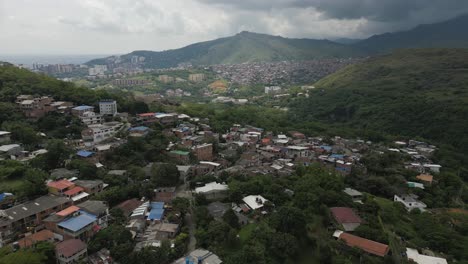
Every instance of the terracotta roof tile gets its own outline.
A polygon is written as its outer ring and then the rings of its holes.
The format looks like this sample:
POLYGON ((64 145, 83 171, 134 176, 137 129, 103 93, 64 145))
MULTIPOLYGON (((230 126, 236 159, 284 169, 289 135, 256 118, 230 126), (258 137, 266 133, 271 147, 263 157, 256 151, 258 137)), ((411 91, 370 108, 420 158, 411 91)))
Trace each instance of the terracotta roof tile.
POLYGON ((335 219, 339 224, 348 223, 362 223, 362 221, 360 217, 354 213, 354 212, 351 208, 343 207, 331 207, 330 210, 335 219))
POLYGON ((86 244, 80 240, 78 239, 70 239, 57 244, 56 249, 58 255, 62 255, 66 257, 70 257, 81 251, 86 248, 86 244))
POLYGON ((383 257, 387 254, 389 250, 389 246, 384 244, 353 235, 346 233, 342 233, 339 238, 339 239, 344 241, 348 246, 352 247, 356 247, 362 249, 362 250, 375 255, 383 257))

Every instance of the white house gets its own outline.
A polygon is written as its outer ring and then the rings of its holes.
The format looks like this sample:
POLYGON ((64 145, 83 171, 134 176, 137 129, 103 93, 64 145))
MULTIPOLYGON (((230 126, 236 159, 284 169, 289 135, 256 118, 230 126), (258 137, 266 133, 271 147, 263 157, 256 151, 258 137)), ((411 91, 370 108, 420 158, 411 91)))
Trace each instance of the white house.
POLYGON ((406 248, 406 253, 408 260, 410 260, 416 263, 421 264, 446 264, 448 263, 446 259, 442 258, 429 256, 420 254, 418 252, 416 249, 408 248, 406 248))
POLYGON ((195 193, 199 194, 203 194, 208 199, 216 199, 225 197, 226 193, 228 189, 228 185, 215 182, 211 182, 202 187, 199 187, 195 189, 195 193))
POLYGON ((300 146, 288 146, 287 149, 287 156, 290 158, 294 158, 309 157, 310 155, 310 150, 308 147, 300 146))
POLYGON ((253 210, 255 210, 263 208, 266 201, 269 201, 263 197, 259 195, 251 195, 243 198, 243 202, 248 205, 248 207, 252 209, 253 210))
POLYGON ((10 140, 10 138, 11 132, 4 131, 0 131, 0 143, 2 143, 9 142, 10 140))
POLYGON ((394 198, 394 202, 399 202, 403 204, 406 208, 408 211, 412 211, 414 209, 418 209, 422 211, 425 211, 425 208, 428 206, 422 202, 418 200, 416 195, 400 195, 402 196, 395 195, 394 198))

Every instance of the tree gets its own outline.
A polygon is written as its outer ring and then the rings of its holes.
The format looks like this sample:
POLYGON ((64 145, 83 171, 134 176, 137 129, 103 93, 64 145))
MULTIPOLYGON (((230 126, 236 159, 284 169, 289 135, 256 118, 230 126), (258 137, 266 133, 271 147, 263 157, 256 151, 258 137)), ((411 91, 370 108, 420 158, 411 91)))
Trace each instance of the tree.
POLYGON ((271 221, 272 226, 276 228, 276 230, 283 232, 288 233, 295 235, 299 237, 303 235, 305 231, 306 219, 304 213, 296 207, 280 207, 276 213, 272 216, 271 221))
POLYGON ((179 172, 175 164, 163 163, 158 163, 153 165, 151 169, 152 175, 151 179, 153 183, 157 186, 176 186, 179 181, 179 172))
POLYGON ((43 171, 36 169, 27 169, 25 173, 25 181, 23 184, 21 192, 21 196, 23 196, 31 198, 35 196, 42 195, 47 193, 47 189, 45 183, 46 178, 47 180, 48 174, 43 171))
POLYGON ((229 209, 224 213, 223 218, 223 219, 227 224, 233 228, 237 229, 240 227, 239 220, 237 216, 233 210, 231 209, 229 209))
POLYGON ((174 210, 176 210, 180 211, 182 218, 187 213, 190 207, 190 202, 187 198, 177 197, 173 199, 172 204, 174 210))

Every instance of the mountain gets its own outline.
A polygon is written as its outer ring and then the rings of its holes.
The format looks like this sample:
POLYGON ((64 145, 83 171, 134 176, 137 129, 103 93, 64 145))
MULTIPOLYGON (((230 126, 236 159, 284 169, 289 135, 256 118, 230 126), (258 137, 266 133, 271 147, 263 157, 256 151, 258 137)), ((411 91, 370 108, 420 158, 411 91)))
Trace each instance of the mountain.
POLYGON ((468 26, 468 14, 467 14, 443 22, 431 24, 420 25, 411 30, 399 32, 376 35, 351 45, 359 49, 367 50, 372 53, 379 52, 386 52, 401 48, 468 48, 468 35, 465 33, 468 26))
MULTIPOLYGON (((247 32, 242 32, 234 36, 194 44, 178 49, 157 52, 151 51, 137 51, 121 56, 122 62, 130 62, 132 56, 140 56, 145 57, 145 67, 162 68, 174 67, 181 63, 191 63, 195 65, 230 64, 249 62, 296 60, 304 60, 321 58, 342 57, 359 56, 365 53, 358 48, 325 40, 301 39, 293 39, 270 35, 247 32)), ((88 65, 105 64, 113 58, 91 60, 88 65)))
POLYGON ((361 41, 362 41, 362 39, 346 38, 336 38, 334 39, 329 39, 332 41, 336 43, 338 43, 348 45, 357 43, 361 41))
POLYGON ((290 106, 291 112, 298 122, 319 121, 337 125, 392 135, 399 135, 409 137, 421 137, 439 143, 450 144, 468 154, 468 121, 468 49, 408 49, 368 59, 361 63, 349 66, 335 73, 324 78, 315 84, 316 89, 312 91, 309 98, 295 103, 290 106))

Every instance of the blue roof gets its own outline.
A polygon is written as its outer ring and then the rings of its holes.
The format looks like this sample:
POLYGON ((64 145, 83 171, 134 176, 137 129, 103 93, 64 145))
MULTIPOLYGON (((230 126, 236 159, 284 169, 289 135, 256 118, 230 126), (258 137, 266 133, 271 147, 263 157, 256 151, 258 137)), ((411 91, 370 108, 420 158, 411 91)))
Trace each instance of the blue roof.
POLYGON ((340 154, 333 154, 329 156, 332 158, 339 159, 343 159, 344 157, 344 155, 340 154))
POLYGON ((90 157, 95 154, 93 153, 95 152, 86 151, 84 150, 80 150, 82 151, 78 151, 77 154, 78 156, 88 158, 86 157, 90 157))
POLYGON ((14 196, 10 193, 1 193, 0 196, 0 201, 3 201, 6 197, 10 196, 14 196))
POLYGON ((149 130, 149 127, 143 126, 139 126, 137 127, 133 127, 128 130, 131 131, 144 131, 142 132, 149 130))
POLYGON ((320 148, 326 150, 327 151, 331 151, 332 149, 332 147, 330 146, 323 145, 321 146, 320 147, 320 148))
POLYGON ((91 224, 97 220, 97 217, 84 211, 80 210, 80 215, 73 217, 67 219, 59 223, 58 226, 70 230, 74 232, 78 231, 87 226, 91 224))
POLYGON ((93 109, 93 108, 92 106, 82 105, 80 106, 76 106, 78 107, 73 108, 73 110, 83 111, 84 110, 93 109))
POLYGON ((164 207, 164 202, 151 202, 151 208, 153 209, 157 208, 158 209, 163 209, 164 207))
POLYGON ((164 213, 164 209, 160 209, 156 208, 154 209, 152 209, 149 214, 147 218, 149 220, 161 220, 164 213))

